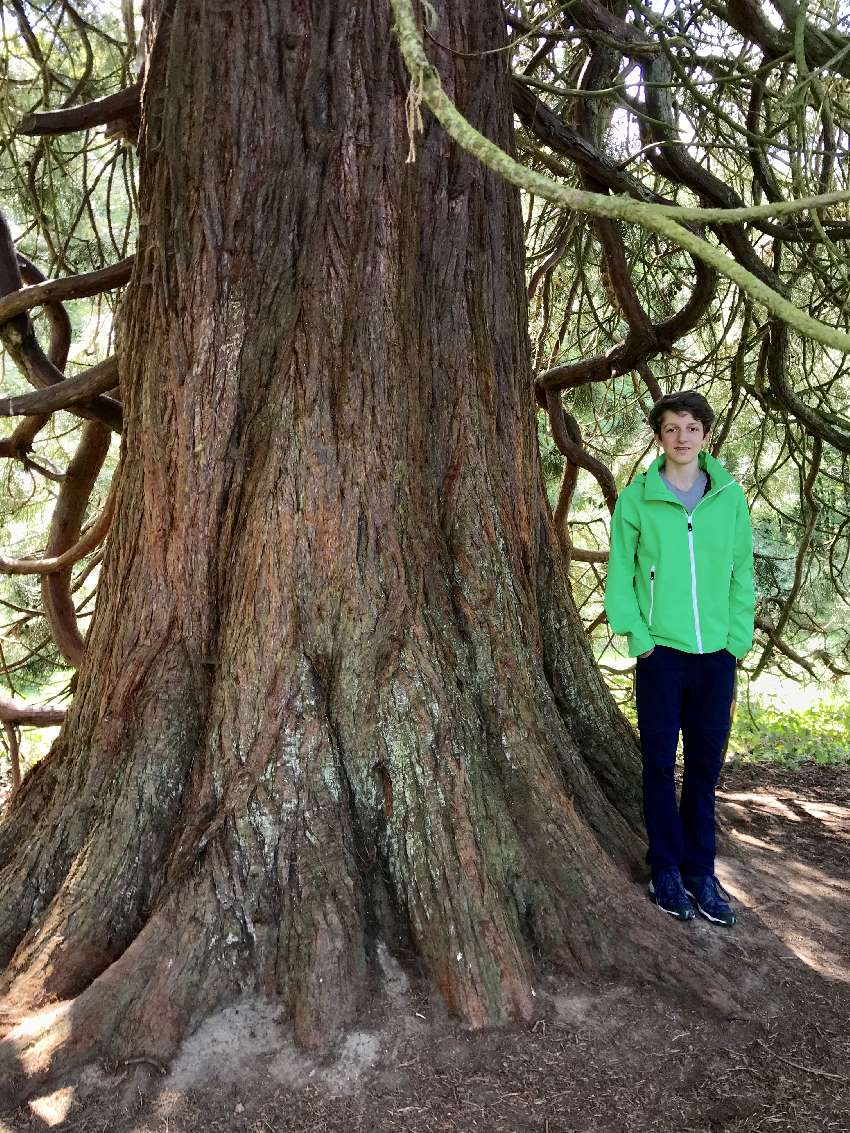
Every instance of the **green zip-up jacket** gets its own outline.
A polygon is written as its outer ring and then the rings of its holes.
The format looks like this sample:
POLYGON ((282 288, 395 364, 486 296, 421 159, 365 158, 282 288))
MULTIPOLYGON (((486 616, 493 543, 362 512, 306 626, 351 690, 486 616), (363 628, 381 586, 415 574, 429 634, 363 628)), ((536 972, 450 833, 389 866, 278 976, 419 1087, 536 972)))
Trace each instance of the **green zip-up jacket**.
POLYGON ((719 461, 701 451, 698 464, 709 476, 710 488, 688 516, 686 508, 664 484, 659 471, 665 459, 663 454, 620 493, 612 518, 605 609, 612 630, 627 637, 629 656, 636 656, 660 644, 691 653, 706 653, 725 649, 742 659, 752 646, 754 624, 752 529, 744 490, 719 461))

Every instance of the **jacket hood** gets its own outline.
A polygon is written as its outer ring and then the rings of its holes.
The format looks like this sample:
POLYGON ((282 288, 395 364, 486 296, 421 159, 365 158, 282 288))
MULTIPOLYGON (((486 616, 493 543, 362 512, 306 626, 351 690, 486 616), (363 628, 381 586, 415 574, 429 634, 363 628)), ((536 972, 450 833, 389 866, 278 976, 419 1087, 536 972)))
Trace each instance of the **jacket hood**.
MULTIPOLYGON (((645 474, 644 499, 669 499, 673 496, 661 479, 660 470, 664 463, 666 458, 662 452, 650 465, 645 474)), ((728 483, 734 479, 722 463, 707 452, 701 451, 698 457, 699 466, 710 478, 712 491, 728 483)))

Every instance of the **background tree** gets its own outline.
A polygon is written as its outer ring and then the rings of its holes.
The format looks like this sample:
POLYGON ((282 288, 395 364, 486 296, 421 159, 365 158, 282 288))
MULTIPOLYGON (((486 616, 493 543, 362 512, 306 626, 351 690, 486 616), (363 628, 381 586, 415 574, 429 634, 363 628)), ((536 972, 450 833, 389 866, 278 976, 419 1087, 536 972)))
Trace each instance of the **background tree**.
MULTIPOLYGON (((43 390, 10 407, 27 415, 7 443, 7 455, 54 484, 50 410, 69 406, 84 419, 60 485, 44 560, 5 567, 43 575, 44 610, 63 658, 79 667, 69 716, 49 756, 27 776, 0 828, 0 936, 6 1024, 57 997, 65 1006, 5 1044, 16 1069, 32 1075, 103 1050, 166 1059, 205 1012, 247 988, 281 996, 302 1042, 320 1045, 355 1017, 379 986, 389 951, 439 989, 453 1011, 475 1024, 530 1014, 541 967, 629 970, 719 993, 726 985, 696 944, 659 935, 631 878, 640 861, 636 741, 603 683, 568 585, 565 563, 603 557, 576 549, 567 521, 578 467, 591 470, 610 505, 622 472, 610 455, 636 443, 647 396, 679 381, 684 341, 701 384, 718 381, 719 357, 735 362, 718 443, 762 429, 800 465, 805 504, 785 521, 815 545, 825 456, 843 470, 847 438, 840 359, 796 340, 713 272, 650 235, 556 213, 529 199, 538 399, 546 404, 565 476, 553 526, 540 465, 527 344, 521 219, 517 192, 451 142, 429 115, 406 165, 418 103, 391 37, 389 5, 218 5, 150 3, 143 33, 137 252, 106 359, 78 374, 64 363, 62 300, 119 286, 135 214, 130 150, 114 136, 135 133, 138 84, 82 110, 99 52, 124 84, 135 52, 128 4, 111 24, 82 9, 11 5, 15 109, 40 77, 37 111, 5 145, 17 244, 50 271, 92 270, 33 292, 28 261, 3 242, 3 341, 20 374, 43 390), (91 631, 82 635, 73 596, 110 522, 91 631), (109 168, 73 202, 94 141, 109 168), (121 430, 121 461, 107 498, 108 433, 121 430), (796 350, 809 360, 802 394, 790 377, 796 350), (43 303, 51 347, 28 313, 43 303), (101 122, 112 141, 70 133, 101 122)), ((698 31, 749 55, 767 49, 730 15, 686 21, 642 8, 525 5, 521 15, 488 0, 429 7, 430 49, 447 91, 480 131, 511 150, 513 107, 527 158, 583 186, 636 197, 735 206, 674 135, 720 122, 734 135, 742 199, 754 191, 745 175, 773 145, 773 125, 735 126, 749 61, 707 88, 698 31), (624 168, 635 121, 655 130, 624 168), (682 89, 675 114, 661 96, 682 89)), ((845 294, 828 275, 847 224, 825 207, 822 216, 712 227, 713 237, 772 289, 845 314, 845 294), (781 277, 778 248, 799 252, 798 270, 781 277), (765 264, 757 236, 767 225, 774 263, 765 264)), ((844 66, 840 32, 802 14, 792 35, 804 127, 811 92, 844 66)), ((800 574, 766 630, 770 649, 790 650, 805 588, 800 574)), ((830 86, 835 146, 847 144, 830 86)), ((818 193, 840 177, 836 160, 818 193)))

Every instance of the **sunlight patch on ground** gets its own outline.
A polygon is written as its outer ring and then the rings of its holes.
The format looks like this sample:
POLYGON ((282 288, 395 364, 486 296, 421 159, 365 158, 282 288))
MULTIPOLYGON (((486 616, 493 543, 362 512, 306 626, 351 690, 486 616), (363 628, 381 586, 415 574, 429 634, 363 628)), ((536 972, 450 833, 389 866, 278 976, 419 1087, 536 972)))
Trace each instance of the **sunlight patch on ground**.
POLYGON ((747 834, 741 831, 733 830, 731 833, 734 838, 746 844, 771 853, 781 853, 780 849, 773 845, 755 836, 747 834))
POLYGON ((785 959, 796 958, 813 970, 830 979, 850 983, 850 969, 845 951, 843 927, 847 903, 850 898, 850 883, 825 873, 809 865, 784 859, 778 870, 772 854, 763 852, 777 849, 753 837, 735 831, 735 838, 755 847, 756 853, 745 862, 727 859, 717 868, 721 882, 742 906, 737 932, 758 934, 765 929, 781 942, 788 954, 785 959))
POLYGON ((73 1001, 68 1001, 21 1018, 12 1028, 5 1037, 4 1042, 17 1052, 21 1068, 27 1074, 32 1074, 42 1067, 55 1049, 71 1037, 73 1021, 73 1001))
POLYGON ((850 829, 850 808, 836 804, 802 799, 798 799, 795 804, 802 810, 831 829, 842 832, 850 829))
POLYGON ((64 1121, 70 1110, 74 1100, 75 1090, 73 1086, 67 1086, 47 1095, 29 1101, 29 1108, 40 1120, 50 1127, 58 1125, 64 1121))
POLYGON ((70 1018, 71 1005, 69 1001, 55 1006, 36 1012, 21 1019, 15 1026, 9 1036, 12 1040, 31 1039, 42 1034, 45 1030, 53 1030, 63 1040, 70 1035, 70 1018))
POLYGON ((818 895, 835 892, 850 894, 850 883, 837 878, 827 876, 820 871, 801 862, 791 862, 786 863, 784 877, 785 883, 802 895, 813 893, 818 895))
POLYGON ((762 809, 790 821, 799 823, 803 820, 790 809, 783 801, 772 795, 768 795, 755 792, 737 792, 733 793, 722 791, 717 791, 718 796, 729 802, 736 804, 755 803, 762 809))

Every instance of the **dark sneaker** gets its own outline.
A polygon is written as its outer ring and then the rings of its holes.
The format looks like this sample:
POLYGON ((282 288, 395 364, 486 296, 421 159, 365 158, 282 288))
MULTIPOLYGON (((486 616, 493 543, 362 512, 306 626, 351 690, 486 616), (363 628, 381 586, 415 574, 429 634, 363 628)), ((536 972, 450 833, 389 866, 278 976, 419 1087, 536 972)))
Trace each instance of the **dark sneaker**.
POLYGON ((698 877, 686 876, 683 880, 685 890, 693 899, 700 914, 712 923, 732 927, 736 922, 736 916, 729 903, 729 895, 722 887, 713 875, 698 877))
POLYGON ((650 899, 661 909, 670 915, 683 920, 695 919, 695 909, 683 885, 679 870, 674 867, 660 871, 649 884, 650 899))

